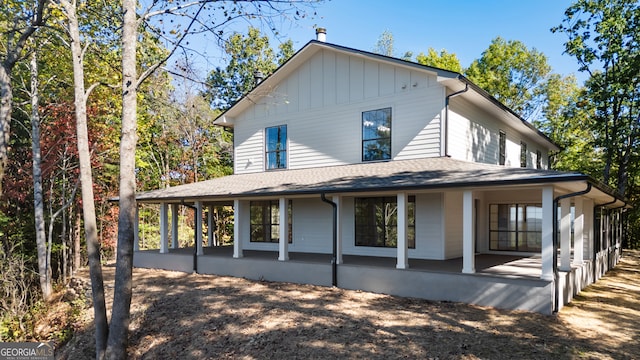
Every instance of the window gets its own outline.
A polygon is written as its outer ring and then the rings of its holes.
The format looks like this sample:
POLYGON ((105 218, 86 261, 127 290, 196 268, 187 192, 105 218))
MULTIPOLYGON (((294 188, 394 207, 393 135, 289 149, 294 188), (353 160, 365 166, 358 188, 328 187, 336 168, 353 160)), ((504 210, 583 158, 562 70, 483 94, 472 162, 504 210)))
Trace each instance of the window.
POLYGON ((542 169, 541 160, 542 162, 542 155, 540 150, 537 150, 536 153, 536 168, 538 169, 542 169))
POLYGON ((540 204, 490 204, 490 250, 535 252, 541 251, 542 225, 542 208, 540 204))
POLYGON ((282 126, 270 127, 265 129, 266 170, 279 169, 283 169, 287 167, 287 125, 280 125, 282 126))
MULTIPOLYGON (((383 247, 397 247, 397 197, 368 197, 368 198, 355 198, 355 245, 360 246, 383 247)), ((408 197, 407 229, 407 239, 409 248, 415 248, 415 196, 408 197)))
POLYGON ((506 155, 506 133, 500 130, 499 135, 499 165, 505 165, 506 155))
POLYGON ((391 159, 391 108, 386 108, 370 111, 366 111, 362 113, 362 160, 367 161, 386 160, 391 159))
POLYGON ((520 167, 526 168, 527 166, 527 147, 526 143, 522 142, 521 143, 520 164, 520 167))
MULTIPOLYGON (((264 201, 250 201, 250 242, 265 242, 278 243, 280 234, 280 225, 279 200, 268 200, 264 201)), ((288 201, 288 221, 289 233, 288 242, 292 244, 292 200, 288 201)))

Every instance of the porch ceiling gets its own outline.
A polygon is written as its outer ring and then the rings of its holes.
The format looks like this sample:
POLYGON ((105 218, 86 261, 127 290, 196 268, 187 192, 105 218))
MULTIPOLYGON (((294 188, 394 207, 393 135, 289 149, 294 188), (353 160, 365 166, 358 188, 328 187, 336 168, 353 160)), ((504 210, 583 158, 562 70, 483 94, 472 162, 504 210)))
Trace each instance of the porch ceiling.
MULTIPOLYGON (((466 162, 444 157, 403 160, 324 167, 230 175, 206 181, 140 193, 136 197, 139 202, 157 203, 161 202, 226 201, 237 198, 275 197, 325 193, 329 194, 357 192, 444 189, 554 184, 559 184, 569 191, 585 188, 587 182, 593 182, 588 176, 578 173, 506 167, 495 165, 466 162)), ((603 194, 601 202, 609 202, 613 197, 604 190, 597 190, 603 194)))

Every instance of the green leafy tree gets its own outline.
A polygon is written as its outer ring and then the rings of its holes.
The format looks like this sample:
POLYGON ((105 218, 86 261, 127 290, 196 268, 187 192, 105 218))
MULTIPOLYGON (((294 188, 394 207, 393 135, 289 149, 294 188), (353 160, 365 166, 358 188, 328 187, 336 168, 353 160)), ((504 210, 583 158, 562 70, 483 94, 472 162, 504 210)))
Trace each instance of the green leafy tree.
POLYGON ((448 53, 444 48, 439 52, 432 48, 428 48, 427 54, 421 53, 416 56, 416 61, 420 64, 461 73, 464 71, 457 56, 455 53, 448 53))
POLYGON ((595 146, 604 153, 604 163, 601 179, 615 188, 624 195, 639 169, 637 165, 639 146, 638 136, 640 129, 640 31, 640 2, 627 0, 578 0, 565 11, 565 18, 560 26, 554 27, 551 31, 565 34, 568 38, 565 47, 566 52, 577 59, 580 64, 580 70, 588 73, 590 77, 586 82, 585 100, 591 102, 596 111, 593 113, 592 130, 596 132, 595 146))
POLYGON ((591 129, 593 119, 590 115, 594 110, 590 103, 583 100, 585 96, 585 88, 578 86, 575 75, 564 77, 553 73, 545 83, 543 89, 546 99, 542 112, 542 118, 534 122, 537 128, 549 136, 562 150, 552 156, 552 168, 560 170, 574 171, 578 170, 598 178, 602 164, 602 158, 601 153, 597 151, 594 145, 595 134, 591 129))
POLYGON ((497 99, 527 120, 534 120, 540 115, 542 106, 545 100, 543 91, 544 83, 551 70, 545 55, 535 49, 528 49, 522 42, 513 40, 507 41, 500 37, 496 37, 478 60, 473 61, 465 73, 467 77, 497 99))
POLYGON ((226 109, 255 86, 255 74, 259 73, 264 77, 270 75, 278 66, 282 64, 293 55, 293 42, 289 40, 279 45, 279 53, 271 48, 268 36, 262 34, 258 28, 250 27, 246 36, 239 33, 233 33, 225 43, 225 51, 230 60, 225 69, 219 67, 210 73, 207 81, 208 89, 206 93, 207 98, 215 108, 226 109))

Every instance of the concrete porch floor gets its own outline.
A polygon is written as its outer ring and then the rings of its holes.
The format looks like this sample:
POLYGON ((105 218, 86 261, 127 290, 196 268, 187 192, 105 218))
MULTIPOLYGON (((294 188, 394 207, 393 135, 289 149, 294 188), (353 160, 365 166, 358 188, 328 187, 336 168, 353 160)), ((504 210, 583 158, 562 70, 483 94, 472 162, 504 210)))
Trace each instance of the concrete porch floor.
MULTIPOLYGON (((476 254, 475 261, 476 273, 481 274, 521 278, 539 279, 541 272, 541 259, 539 255, 523 256, 492 254, 476 254)), ((449 273, 461 273, 462 267, 462 258, 458 258, 446 260, 426 260, 409 258, 409 270, 449 273)), ((373 266, 383 268, 395 268, 397 259, 390 257, 356 256, 352 255, 343 255, 343 264, 351 265, 373 266)), ((304 262, 317 264, 331 262, 331 254, 289 252, 289 262, 304 262)), ((233 258, 233 246, 220 246, 218 247, 203 247, 204 256, 208 258, 220 257, 225 258, 233 258)), ((243 258, 250 258, 278 261, 278 251, 243 250, 243 258)), ((193 255, 194 247, 189 248, 169 249, 169 254, 193 255)), ((158 250, 141 250, 145 252, 158 252, 158 250)))

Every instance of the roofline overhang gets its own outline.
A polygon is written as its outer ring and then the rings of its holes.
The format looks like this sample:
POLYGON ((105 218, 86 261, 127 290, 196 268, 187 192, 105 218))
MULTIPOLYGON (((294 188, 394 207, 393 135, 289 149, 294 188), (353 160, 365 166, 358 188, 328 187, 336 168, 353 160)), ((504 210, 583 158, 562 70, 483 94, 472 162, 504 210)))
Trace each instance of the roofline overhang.
MULTIPOLYGON (((368 188, 311 188, 307 190, 260 192, 247 192, 232 194, 225 194, 205 196, 172 196, 160 198, 136 198, 137 203, 179 203, 187 201, 216 201, 229 202, 235 199, 263 198, 287 196, 301 196, 325 194, 354 194, 376 192, 411 191, 440 190, 454 190, 468 188, 493 188, 501 186, 542 186, 552 184, 559 184, 571 182, 582 182, 592 185, 592 191, 598 191, 606 196, 611 197, 612 201, 607 201, 594 205, 616 208, 622 207, 631 208, 626 199, 618 195, 607 186, 587 175, 573 173, 553 176, 535 177, 524 179, 519 179, 495 181, 471 181, 459 183, 454 183, 400 186, 395 186, 368 188)), ((109 201, 119 201, 115 197, 109 201)))
POLYGON ((524 125, 548 142, 557 151, 561 150, 560 146, 558 145, 545 134, 535 127, 528 121, 523 118, 508 107, 489 94, 488 92, 469 80, 464 76, 460 74, 459 78, 465 85, 469 85, 473 90, 485 98, 504 111, 516 118, 524 125))

